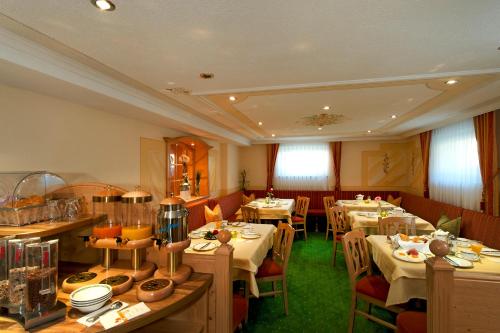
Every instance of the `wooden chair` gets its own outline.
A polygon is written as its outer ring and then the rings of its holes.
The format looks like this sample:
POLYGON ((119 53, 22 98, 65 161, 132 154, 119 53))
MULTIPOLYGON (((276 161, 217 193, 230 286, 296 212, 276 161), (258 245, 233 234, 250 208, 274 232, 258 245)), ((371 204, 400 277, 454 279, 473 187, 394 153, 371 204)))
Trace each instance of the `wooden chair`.
POLYGON ((345 207, 338 206, 334 206, 328 210, 328 215, 332 224, 333 228, 332 233, 333 231, 333 250, 332 263, 334 267, 336 265, 336 261, 337 245, 342 242, 342 239, 345 233, 349 231, 349 226, 347 220, 346 210, 345 207))
POLYGON ((283 294, 283 301, 285 313, 288 316, 288 300, 286 276, 288 262, 292 247, 295 231, 288 223, 279 222, 275 238, 272 252, 273 254, 272 258, 266 258, 263 263, 259 268, 256 277, 257 282, 272 282, 273 286, 273 291, 265 292, 260 293, 260 296, 268 296, 280 294, 283 294), (277 282, 281 280, 282 282, 282 289, 277 291, 277 282))
POLYGON ((245 206, 241 206, 242 220, 243 221, 249 223, 256 223, 260 224, 261 222, 258 208, 254 207, 245 206))
POLYGON ((292 226, 294 226, 295 230, 296 231, 303 231, 304 233, 305 240, 307 240, 307 236, 306 223, 307 213, 310 199, 308 197, 304 197, 298 196, 296 203, 295 210, 295 214, 292 218, 292 226), (299 228, 295 227, 296 225, 301 226, 303 227, 299 228))
POLYGON ((352 289, 351 298, 351 304, 349 326, 349 332, 353 332, 356 313, 391 329, 396 330, 396 326, 377 317, 371 314, 371 306, 372 304, 396 313, 402 312, 401 308, 395 306, 387 307, 385 305, 390 285, 383 276, 372 275, 371 262, 366 241, 364 232, 359 230, 346 233, 342 239, 345 261, 347 266, 352 289), (357 308, 357 301, 359 298, 368 304, 368 313, 357 308), (367 273, 364 277, 358 279, 361 275, 367 273))
POLYGON ((426 259, 427 303, 427 314, 411 311, 400 313, 397 318, 398 332, 407 333, 419 333, 423 332, 436 333, 445 332, 449 333, 462 332, 498 332, 500 325, 500 317, 497 312, 500 307, 500 276, 492 274, 476 273, 456 270, 443 258, 449 251, 447 244, 439 240, 434 240, 430 245, 430 249, 436 257, 426 259))
POLYGON ((389 217, 384 217, 386 218, 378 217, 378 233, 381 235, 393 236, 399 232, 403 232, 407 235, 416 235, 416 230, 415 217, 400 217, 393 216, 389 217))
POLYGON ((335 201, 334 196, 325 196, 327 197, 323 197, 323 201, 326 215, 326 231, 325 240, 328 240, 329 231, 332 231, 333 234, 333 226, 330 219, 329 209, 335 206, 335 201))

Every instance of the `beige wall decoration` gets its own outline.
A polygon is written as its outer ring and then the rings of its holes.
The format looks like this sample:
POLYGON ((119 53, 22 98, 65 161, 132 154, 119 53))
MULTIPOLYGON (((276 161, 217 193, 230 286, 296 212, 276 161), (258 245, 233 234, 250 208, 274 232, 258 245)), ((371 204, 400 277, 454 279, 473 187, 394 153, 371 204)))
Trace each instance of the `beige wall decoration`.
POLYGON ((410 168, 409 150, 410 144, 406 142, 404 143, 382 143, 379 151, 362 151, 362 185, 373 187, 409 187, 407 172, 410 168))

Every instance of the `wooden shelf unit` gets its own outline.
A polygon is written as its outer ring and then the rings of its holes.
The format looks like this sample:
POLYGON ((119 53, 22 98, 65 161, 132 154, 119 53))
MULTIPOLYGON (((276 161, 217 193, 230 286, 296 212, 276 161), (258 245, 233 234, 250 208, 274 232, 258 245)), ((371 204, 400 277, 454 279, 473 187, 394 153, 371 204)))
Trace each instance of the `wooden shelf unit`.
POLYGON ((189 160, 186 164, 188 177, 190 185, 191 195, 205 196, 209 194, 208 161, 208 151, 211 147, 203 141, 194 137, 180 137, 178 138, 164 138, 166 145, 166 196, 168 197, 172 193, 177 197, 180 193, 180 186, 183 181, 183 170, 182 155, 187 156, 189 160), (196 186, 196 173, 201 172, 200 183, 200 190, 199 194, 195 194, 196 186))

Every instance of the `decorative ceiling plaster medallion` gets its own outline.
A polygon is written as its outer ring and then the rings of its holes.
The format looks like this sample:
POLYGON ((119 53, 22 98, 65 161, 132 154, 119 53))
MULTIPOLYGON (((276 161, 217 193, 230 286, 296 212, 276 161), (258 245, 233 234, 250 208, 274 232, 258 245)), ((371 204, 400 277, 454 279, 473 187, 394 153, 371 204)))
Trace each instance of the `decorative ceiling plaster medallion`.
POLYGON ((304 125, 309 126, 321 127, 329 125, 336 124, 343 122, 347 118, 344 116, 339 114, 327 113, 320 113, 320 114, 303 117, 298 123, 300 123, 304 125))

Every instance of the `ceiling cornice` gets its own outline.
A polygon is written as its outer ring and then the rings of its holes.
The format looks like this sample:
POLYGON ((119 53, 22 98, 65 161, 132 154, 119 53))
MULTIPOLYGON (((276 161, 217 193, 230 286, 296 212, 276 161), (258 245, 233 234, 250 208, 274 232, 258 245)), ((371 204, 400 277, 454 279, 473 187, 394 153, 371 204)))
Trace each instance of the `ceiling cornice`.
MULTIPOLYGON (((203 133, 210 137, 242 145, 250 145, 249 139, 191 112, 178 103, 144 85, 129 78, 124 80, 124 76, 109 68, 102 70, 103 64, 98 64, 99 70, 80 60, 92 61, 92 59, 84 55, 80 54, 77 60, 39 43, 39 39, 45 39, 36 31, 27 32, 25 26, 18 26, 12 19, 0 14, 0 60, 2 60, 45 75, 117 100, 142 110, 153 113, 171 121, 174 126, 178 124, 182 126, 182 130, 187 131, 191 128, 199 135, 203 133), (25 35, 37 35, 38 42, 25 35), (24 34, 18 34, 16 30, 23 30, 24 34)), ((51 44, 59 42, 52 40, 51 44)), ((60 48, 65 48, 61 43, 60 48)))

